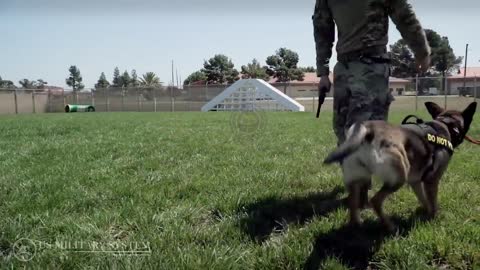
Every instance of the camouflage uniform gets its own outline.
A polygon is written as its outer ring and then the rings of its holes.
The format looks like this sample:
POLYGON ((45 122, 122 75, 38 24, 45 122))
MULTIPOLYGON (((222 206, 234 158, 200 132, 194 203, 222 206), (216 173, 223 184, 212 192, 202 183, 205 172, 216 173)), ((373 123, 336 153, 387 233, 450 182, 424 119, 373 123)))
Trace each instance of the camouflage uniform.
POLYGON ((335 37, 335 23, 338 29, 338 39, 337 46, 338 62, 334 69, 334 128, 339 144, 345 140, 345 130, 357 121, 376 120, 387 120, 389 107, 393 97, 389 91, 388 82, 390 70, 386 48, 388 41, 388 19, 391 18, 410 47, 418 58, 426 57, 430 52, 426 36, 411 7, 406 0, 317 0, 313 17, 314 33, 317 57, 317 73, 318 77, 330 74, 329 63, 332 53, 332 48, 335 37))

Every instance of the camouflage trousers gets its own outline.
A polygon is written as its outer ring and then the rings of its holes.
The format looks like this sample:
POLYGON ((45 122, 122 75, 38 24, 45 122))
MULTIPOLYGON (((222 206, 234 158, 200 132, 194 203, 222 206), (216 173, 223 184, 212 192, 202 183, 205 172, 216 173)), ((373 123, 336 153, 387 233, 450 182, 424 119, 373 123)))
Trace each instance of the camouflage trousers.
POLYGON ((389 64, 383 63, 366 63, 359 61, 353 61, 346 63, 338 62, 334 69, 334 113, 333 124, 335 133, 339 144, 345 141, 346 132, 350 126, 357 122, 372 120, 388 120, 388 113, 393 97, 389 90, 389 84, 390 68, 389 64))

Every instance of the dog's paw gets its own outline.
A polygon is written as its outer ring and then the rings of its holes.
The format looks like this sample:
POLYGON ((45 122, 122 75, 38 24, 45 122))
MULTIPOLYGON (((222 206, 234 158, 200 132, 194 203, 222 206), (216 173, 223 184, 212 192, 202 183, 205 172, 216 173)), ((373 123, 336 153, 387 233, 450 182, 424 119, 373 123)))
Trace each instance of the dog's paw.
POLYGON ((390 234, 397 234, 399 232, 399 228, 392 222, 389 220, 383 220, 383 222, 382 223, 386 231, 390 234))
POLYGON ((369 209, 373 209, 373 207, 370 201, 366 200, 368 201, 364 201, 360 206, 360 209, 364 210, 369 209))
POLYGON ((425 217, 426 221, 430 221, 434 219, 438 216, 438 211, 436 210, 434 211, 429 211, 426 215, 425 217))
POLYGON ((432 211, 428 209, 426 209, 422 207, 418 207, 415 211, 415 216, 421 220, 422 221, 429 221, 434 219, 437 215, 437 211, 432 211))
POLYGON ((417 207, 414 213, 415 213, 415 216, 424 217, 426 217, 427 216, 429 211, 423 207, 422 206, 418 206, 420 207, 417 207))
POLYGON ((361 227, 362 221, 360 220, 350 220, 348 224, 348 227, 351 229, 357 229, 361 227))

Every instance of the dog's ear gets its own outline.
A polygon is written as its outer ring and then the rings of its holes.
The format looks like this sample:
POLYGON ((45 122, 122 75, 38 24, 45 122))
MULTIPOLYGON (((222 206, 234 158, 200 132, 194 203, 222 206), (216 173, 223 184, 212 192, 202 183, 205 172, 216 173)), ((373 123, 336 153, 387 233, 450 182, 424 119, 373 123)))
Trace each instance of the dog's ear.
POLYGON ((465 132, 468 132, 470 125, 473 120, 473 117, 476 111, 477 103, 478 102, 473 102, 462 112, 462 116, 464 120, 464 128, 465 132))
POLYGON ((432 117, 434 119, 443 112, 444 112, 444 109, 443 109, 438 105, 436 103, 430 102, 426 102, 425 105, 428 111, 432 117))

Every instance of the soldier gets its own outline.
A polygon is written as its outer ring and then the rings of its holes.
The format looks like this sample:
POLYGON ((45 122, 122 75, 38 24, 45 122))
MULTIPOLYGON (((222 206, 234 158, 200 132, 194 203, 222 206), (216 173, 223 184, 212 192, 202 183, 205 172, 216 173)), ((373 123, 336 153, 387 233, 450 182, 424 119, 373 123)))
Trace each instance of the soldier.
MULTIPOLYGON (((337 55, 337 63, 334 68, 334 109, 333 126, 339 144, 345 140, 345 132, 355 122, 371 120, 388 120, 388 111, 393 97, 389 91, 390 61, 386 48, 388 41, 388 26, 390 17, 415 55, 417 69, 421 72, 425 72, 430 66, 430 49, 424 32, 411 7, 406 0, 317 0, 313 17, 314 35, 316 45, 317 67, 317 76, 321 77, 319 85, 319 91, 329 91, 331 84, 329 77, 329 62, 332 55, 332 48, 335 37, 335 23, 338 30, 337 55)), ((369 187, 363 187, 362 198, 365 201, 369 187)))

